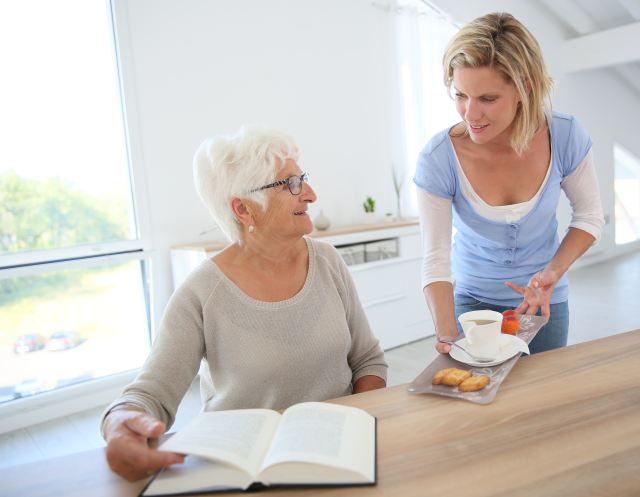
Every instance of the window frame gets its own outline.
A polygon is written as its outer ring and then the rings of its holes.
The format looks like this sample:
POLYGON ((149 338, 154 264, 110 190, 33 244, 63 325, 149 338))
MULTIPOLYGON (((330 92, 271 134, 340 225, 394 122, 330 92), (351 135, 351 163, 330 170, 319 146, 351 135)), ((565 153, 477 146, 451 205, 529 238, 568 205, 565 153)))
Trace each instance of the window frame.
MULTIPOLYGON (((153 338, 154 320, 154 284, 153 271, 158 255, 152 248, 151 239, 149 205, 146 189, 147 182, 142 150, 141 131, 136 96, 136 85, 131 46, 129 19, 126 3, 120 0, 104 0, 111 29, 114 56, 113 60, 121 101, 123 129, 130 180, 131 194, 138 235, 136 239, 47 250, 25 251, 0 257, 0 278, 5 279, 19 276, 32 275, 55 269, 75 269, 100 265, 107 262, 142 261, 146 260, 149 265, 149 276, 146 289, 148 293, 147 308, 149 341, 153 338)), ((15 400, 0 405, 0 434, 110 403, 137 374, 138 370, 131 370, 15 400)))
MULTIPOLYGON (((617 216, 616 200, 618 195, 616 191, 616 181, 618 180, 617 173, 618 161, 616 158, 616 154, 628 155, 632 161, 640 161, 640 157, 619 141, 614 141, 612 158, 613 164, 613 188, 614 204, 613 217, 614 221, 613 238, 614 246, 620 249, 627 247, 635 247, 640 246, 640 237, 633 240, 622 242, 617 242, 617 232, 618 228, 617 221, 618 221, 617 216)), ((640 181, 640 172, 637 177, 640 181)))

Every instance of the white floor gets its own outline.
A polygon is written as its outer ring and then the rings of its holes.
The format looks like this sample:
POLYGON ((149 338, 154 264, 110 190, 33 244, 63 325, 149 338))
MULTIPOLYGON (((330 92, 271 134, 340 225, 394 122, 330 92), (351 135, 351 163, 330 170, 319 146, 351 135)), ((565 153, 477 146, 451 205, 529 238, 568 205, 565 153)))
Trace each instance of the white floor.
MULTIPOLYGON (((570 344, 591 340, 616 333, 640 328, 640 253, 635 253, 602 263, 586 267, 570 272, 570 309, 571 321, 569 337, 570 344)), ((5 434, 0 436, 0 467, 7 467, 104 446, 104 442, 98 431, 98 421, 102 407, 80 413, 5 434)), ((434 338, 427 338, 386 352, 386 356, 389 366, 388 384, 391 386, 409 382, 429 364, 436 354, 433 348, 434 338)), ((182 403, 173 429, 178 429, 199 410, 199 397, 195 383, 182 403)))

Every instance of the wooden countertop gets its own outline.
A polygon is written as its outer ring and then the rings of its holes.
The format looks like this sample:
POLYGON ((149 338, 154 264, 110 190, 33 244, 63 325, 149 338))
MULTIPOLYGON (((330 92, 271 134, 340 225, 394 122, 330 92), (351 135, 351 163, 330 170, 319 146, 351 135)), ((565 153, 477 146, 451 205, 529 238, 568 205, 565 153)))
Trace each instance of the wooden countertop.
MULTIPOLYGON (((378 418, 378 485, 373 487, 289 489, 268 491, 264 496, 320 495, 353 496, 535 497, 640 496, 640 329, 520 359, 504 382, 494 403, 483 405, 432 395, 410 395, 404 385, 341 398, 333 401, 365 409, 378 418)), ((1 495, 87 497, 135 497, 144 485, 144 481, 131 484, 110 473, 104 457, 104 448, 68 456, 0 470, 0 491, 1 495)))

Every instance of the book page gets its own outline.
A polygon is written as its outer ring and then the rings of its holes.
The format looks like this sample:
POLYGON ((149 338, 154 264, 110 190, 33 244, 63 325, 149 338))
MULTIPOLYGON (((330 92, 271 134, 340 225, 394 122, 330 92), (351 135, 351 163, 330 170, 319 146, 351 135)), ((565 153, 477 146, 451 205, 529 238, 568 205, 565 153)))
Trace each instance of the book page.
MULTIPOLYGON (((293 406, 284 412, 281 421, 263 465, 262 470, 267 478, 281 478, 285 474, 284 463, 308 463, 346 469, 375 481, 375 418, 364 411, 356 408, 326 403, 309 402, 293 406), (283 465, 282 470, 276 470, 276 465, 283 465)), ((305 475, 299 474, 294 477, 287 475, 287 479, 292 483, 311 479, 311 474, 305 475)), ((296 464, 296 472, 302 471, 304 465, 296 464)), ((318 468, 309 468, 309 472, 321 473, 318 468)), ((327 472, 322 472, 322 478, 326 478, 327 472)))
POLYGON ((197 456, 230 464, 242 469, 253 477, 255 477, 277 427, 281 415, 274 411, 263 409, 244 409, 201 413, 183 429, 161 445, 158 449, 197 456))
POLYGON ((183 464, 173 465, 161 471, 142 492, 141 496, 161 496, 191 493, 204 493, 247 489, 253 482, 253 478, 245 472, 236 467, 215 462, 196 456, 188 456, 183 464))

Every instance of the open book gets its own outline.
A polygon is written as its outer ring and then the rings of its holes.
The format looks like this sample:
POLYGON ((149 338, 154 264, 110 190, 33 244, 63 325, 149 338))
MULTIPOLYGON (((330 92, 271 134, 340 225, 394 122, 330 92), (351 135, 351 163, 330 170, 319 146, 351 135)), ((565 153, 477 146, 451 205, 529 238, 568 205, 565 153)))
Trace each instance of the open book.
POLYGON ((189 455, 183 464, 172 466, 158 473, 142 491, 141 496, 172 495, 190 493, 202 493, 284 485, 374 485, 376 481, 376 419, 361 409, 329 403, 309 402, 293 405, 282 413, 266 409, 247 409, 201 413, 183 429, 164 442, 158 449, 189 455))

